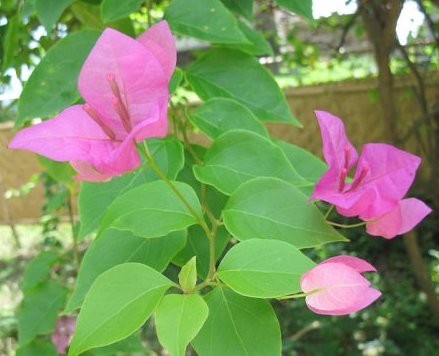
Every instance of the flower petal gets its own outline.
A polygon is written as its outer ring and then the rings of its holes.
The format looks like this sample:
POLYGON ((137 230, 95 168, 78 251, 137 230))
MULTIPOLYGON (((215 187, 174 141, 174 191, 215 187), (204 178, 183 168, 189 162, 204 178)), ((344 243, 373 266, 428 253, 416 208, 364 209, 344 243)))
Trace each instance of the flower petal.
POLYGON ((367 166, 368 170, 361 184, 355 190, 359 194, 370 189, 375 191, 376 195, 370 205, 360 214, 360 218, 364 220, 383 215, 393 209, 406 193, 413 182, 417 170, 421 162, 421 158, 388 144, 372 143, 364 145, 362 153, 359 160, 356 174, 354 180, 361 174, 361 168, 367 166))
POLYGON ((127 135, 127 131, 123 126, 121 118, 115 109, 114 104, 115 95, 111 83, 111 76, 119 89, 122 102, 127 109, 132 127, 147 119, 152 105, 169 97, 168 86, 169 77, 163 70, 155 55, 136 40, 113 29, 106 29, 100 37, 86 60, 81 70, 78 81, 78 87, 80 92, 89 105, 98 113, 102 121, 115 132, 117 138, 122 141, 127 135))
POLYGON ((176 65, 176 45, 170 29, 166 21, 161 21, 152 26, 136 39, 141 43, 152 53, 161 65, 166 76, 171 77, 176 65))
POLYGON ((345 128, 342 120, 328 112, 322 111, 315 111, 320 128, 323 145, 323 151, 324 157, 330 169, 335 168, 338 173, 344 168, 350 169, 354 165, 357 160, 358 156, 357 152, 353 145, 349 141, 346 135, 345 128), (347 163, 346 160, 346 156, 345 152, 346 148, 349 151, 347 163))
POLYGON ((314 292, 306 297, 306 302, 309 308, 317 313, 331 315, 341 315, 348 314, 361 309, 373 302, 380 295, 379 291, 373 292, 368 280, 363 277, 356 269, 362 270, 374 268, 365 262, 361 263, 354 259, 352 260, 343 256, 339 256, 339 260, 333 257, 332 261, 324 261, 303 275, 301 281, 301 287, 304 293, 314 292), (353 264, 352 267, 344 263, 353 264))
POLYGON ((350 267, 360 273, 367 272, 376 272, 376 268, 363 259, 357 257, 345 255, 339 255, 341 256, 336 256, 325 260, 320 264, 322 264, 330 262, 331 263, 340 263, 350 267))
POLYGON ((361 310, 365 308, 371 304, 383 294, 379 290, 369 287, 362 292, 362 298, 357 299, 350 305, 344 308, 340 309, 333 309, 329 310, 316 308, 311 305, 307 303, 308 308, 315 313, 323 315, 331 315, 338 316, 347 315, 361 310))
POLYGON ((408 198, 400 201, 397 206, 389 212, 378 218, 370 222, 366 226, 367 231, 370 235, 379 236, 389 239, 393 238, 398 235, 403 234, 411 230, 427 215, 432 211, 426 204, 419 200, 414 198, 408 198))
POLYGON ((25 149, 47 157, 56 161, 69 161, 74 160, 89 161, 93 161, 93 156, 98 157, 107 153, 112 146, 112 143, 100 127, 86 114, 81 105, 76 105, 66 109, 55 117, 51 119, 22 130, 17 133, 10 143, 8 147, 15 149, 25 149))

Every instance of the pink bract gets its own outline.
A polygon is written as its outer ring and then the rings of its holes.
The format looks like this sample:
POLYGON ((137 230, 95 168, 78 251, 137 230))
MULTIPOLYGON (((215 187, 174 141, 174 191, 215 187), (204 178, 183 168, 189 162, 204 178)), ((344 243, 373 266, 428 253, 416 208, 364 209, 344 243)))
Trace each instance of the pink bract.
POLYGON ((61 354, 65 354, 66 349, 70 342, 74 332, 76 324, 76 316, 62 316, 58 318, 56 323, 54 332, 51 337, 52 341, 56 348, 57 353, 61 354))
MULTIPOLYGON (((342 120, 331 114, 323 111, 315 111, 320 128, 323 142, 323 153, 328 166, 327 170, 316 185, 311 197, 313 199, 319 199, 335 205, 341 215, 349 217, 357 216, 361 219, 367 221, 377 221, 385 215, 398 208, 401 200, 407 192, 412 184, 421 161, 419 157, 388 144, 376 143, 370 143, 363 146, 362 152, 358 160, 356 151, 347 138, 342 120), (347 181, 348 173, 357 162, 357 167, 351 183, 347 181)), ((405 229, 399 229, 401 225, 414 227, 413 221, 419 222, 423 218, 417 219, 421 214, 412 217, 408 214, 400 215, 403 221, 386 218, 386 229, 381 223, 381 228, 371 227, 369 231, 375 231, 374 235, 378 235, 378 230, 384 237, 395 236, 394 231, 400 233, 405 229), (392 226, 392 220, 396 225, 392 226)))
POLYGON ((387 213, 380 217, 367 223, 365 228, 370 235, 381 236, 387 239, 390 239, 396 236, 410 231, 426 216, 432 211, 426 204, 419 200, 414 198, 408 198, 400 201, 396 207, 387 213))
POLYGON ((51 119, 18 132, 9 145, 10 148, 27 149, 57 161, 69 161, 78 173, 77 179, 91 181, 104 181, 137 168, 141 162, 135 143, 151 137, 164 137, 167 133, 167 109, 169 97, 168 84, 176 63, 176 50, 174 40, 166 22, 162 21, 150 28, 136 40, 112 29, 106 29, 99 38, 83 65, 78 80, 78 89, 87 104, 81 105, 73 105, 51 119))
POLYGON ((306 303, 309 309, 316 313, 326 315, 344 315, 359 311, 374 302, 381 294, 381 292, 370 286, 370 282, 362 276, 361 272, 372 271, 377 271, 374 267, 365 261, 356 257, 344 256, 338 256, 324 261, 303 275, 301 279, 301 288, 304 293, 310 293, 306 298, 306 303))

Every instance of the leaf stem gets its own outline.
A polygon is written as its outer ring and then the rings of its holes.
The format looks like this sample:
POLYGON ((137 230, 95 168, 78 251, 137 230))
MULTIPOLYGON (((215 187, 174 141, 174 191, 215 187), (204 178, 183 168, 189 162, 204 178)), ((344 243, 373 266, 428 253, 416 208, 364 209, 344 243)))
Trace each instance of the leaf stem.
POLYGON ((363 226, 367 224, 369 222, 364 221, 359 223, 353 224, 341 224, 326 220, 326 221, 329 225, 342 228, 346 228, 346 229, 350 228, 354 228, 363 226))
POLYGON ((323 289, 316 289, 309 292, 303 293, 299 293, 276 298, 277 300, 281 300, 296 299, 308 296, 315 293, 319 292, 323 289))
POLYGON ((333 205, 330 206, 330 207, 326 212, 324 216, 324 219, 327 220, 327 218, 328 218, 330 214, 333 210, 335 206, 333 205))
POLYGON ((77 235, 75 227, 75 223, 73 211, 72 198, 73 195, 70 187, 67 187, 68 194, 67 197, 67 205, 69 217, 69 221, 71 226, 72 239, 73 245, 73 262, 76 272, 80 271, 79 270, 79 251, 78 246, 77 235))

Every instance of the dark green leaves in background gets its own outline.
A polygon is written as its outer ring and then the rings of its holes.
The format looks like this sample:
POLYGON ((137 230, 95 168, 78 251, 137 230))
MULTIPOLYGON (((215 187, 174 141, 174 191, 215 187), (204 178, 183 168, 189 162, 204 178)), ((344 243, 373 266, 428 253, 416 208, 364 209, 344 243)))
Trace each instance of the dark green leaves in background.
POLYGON ((61 40, 51 48, 38 66, 34 70, 25 86, 18 103, 18 117, 16 121, 16 127, 32 119, 38 117, 45 118, 55 114, 61 110, 72 104, 79 99, 79 94, 76 87, 78 76, 83 63, 96 41, 100 34, 97 30, 83 30, 71 34, 61 40))
POLYGON ((165 18, 169 23, 173 32, 180 34, 189 36, 213 43, 224 44, 249 43, 244 34, 239 29, 237 20, 227 9, 220 0, 205 0, 201 1, 185 0, 172 0, 165 13, 165 18))
POLYGON ((140 7, 144 0, 126 0, 122 1, 118 0, 103 0, 101 6, 102 18, 104 22, 107 22, 127 17, 129 15, 134 12, 140 7))

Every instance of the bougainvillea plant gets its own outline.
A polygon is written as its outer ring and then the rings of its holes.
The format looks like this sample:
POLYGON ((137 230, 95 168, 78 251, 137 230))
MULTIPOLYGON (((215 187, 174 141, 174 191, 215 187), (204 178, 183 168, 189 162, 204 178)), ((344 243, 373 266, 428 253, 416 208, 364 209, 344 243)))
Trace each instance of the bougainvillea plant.
MULTIPOLYGON (((149 318, 153 318, 158 340, 172 355, 184 355, 189 343, 198 355, 281 355, 280 323, 269 301, 303 298, 311 312, 327 315, 345 315, 366 308, 381 295, 362 274, 377 271, 370 263, 354 256, 336 256, 316 264, 308 255, 308 250, 328 243, 348 241, 336 228, 339 224, 327 220, 333 208, 344 217, 359 217, 369 234, 392 238, 413 228, 430 210, 425 204, 413 198, 403 199, 413 181, 420 158, 386 144, 365 144, 360 159, 348 140, 341 120, 323 111, 316 111, 322 134, 325 163, 302 148, 271 137, 261 120, 300 124, 290 113, 286 100, 272 77, 255 58, 269 44, 244 22, 238 19, 218 0, 196 5, 185 0, 173 0, 165 13, 167 21, 159 21, 136 39, 110 28, 98 35, 87 33, 85 38, 93 45, 80 70, 77 83, 84 102, 76 103, 52 118, 19 131, 10 143, 9 148, 26 149, 60 162, 69 162, 76 172, 75 179, 80 181, 79 205, 80 227, 75 241, 93 237, 83 257, 72 292, 46 276, 61 257, 52 252, 42 252, 28 267, 23 288, 24 298, 18 315, 20 350, 33 346, 42 352, 37 336, 49 333, 58 353, 73 355, 98 352, 103 347, 117 347, 134 336, 149 318), (217 44, 184 69, 175 69, 176 50, 173 33, 191 36, 217 44), (178 86, 193 90, 204 101, 191 111, 182 98, 172 96, 178 86), (211 140, 206 146, 194 145, 189 138, 194 126, 211 140), (202 13, 207 24, 199 24, 193 14, 202 13), (358 159, 357 168, 351 180, 350 171, 358 159), (219 16, 221 23, 213 21, 211 16, 219 16), (39 315, 45 320, 36 324, 39 315)), ((37 82, 31 77, 20 101, 21 113, 29 112, 28 98, 37 82)), ((50 51, 32 76, 40 75, 53 57, 50 51)), ((75 38, 64 38, 54 51, 75 38)), ((29 118, 22 114, 18 121, 24 122, 29 118)))

